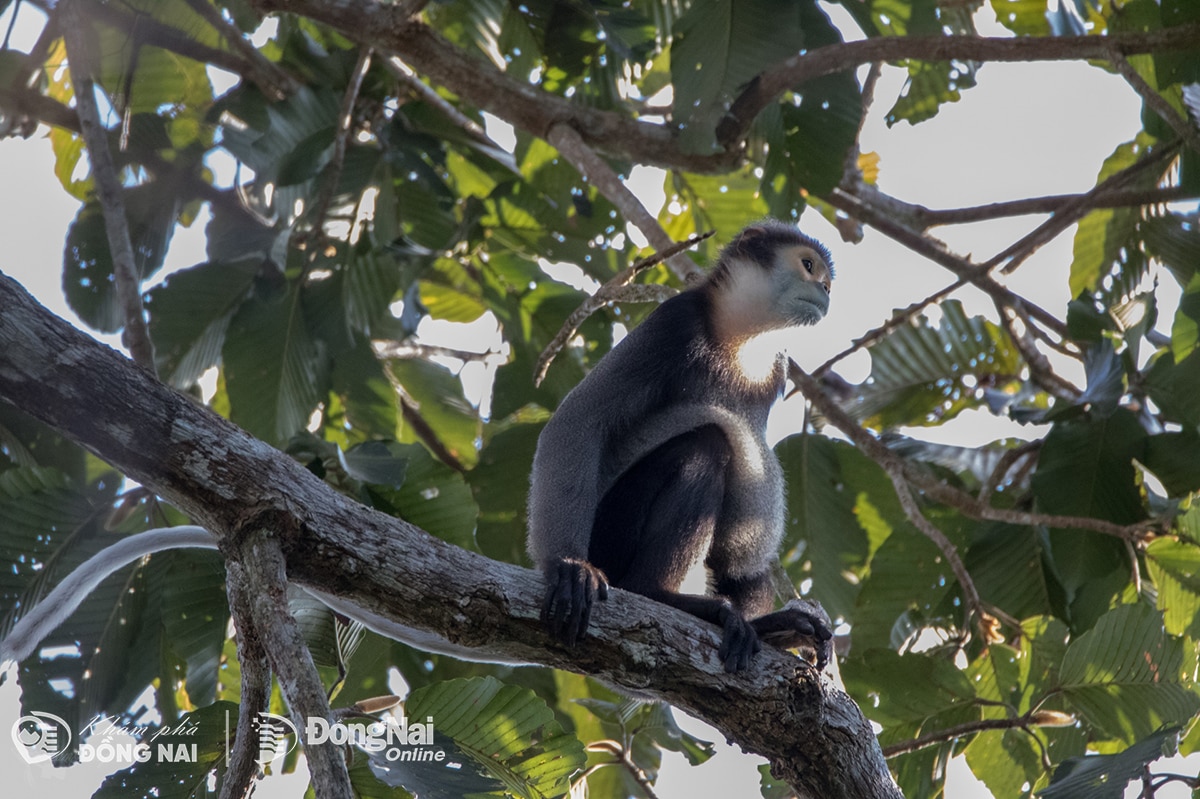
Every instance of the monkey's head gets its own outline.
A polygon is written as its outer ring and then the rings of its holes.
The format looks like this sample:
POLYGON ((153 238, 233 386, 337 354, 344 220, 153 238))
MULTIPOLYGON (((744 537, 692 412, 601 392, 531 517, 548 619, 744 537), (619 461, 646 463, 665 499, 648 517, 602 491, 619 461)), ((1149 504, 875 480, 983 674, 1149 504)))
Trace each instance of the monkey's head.
POLYGON ((781 328, 814 324, 824 317, 829 308, 831 284, 834 277, 832 258, 827 248, 792 225, 766 218, 745 228, 725 247, 710 278, 713 286, 734 296, 743 313, 753 313, 762 329, 781 328))

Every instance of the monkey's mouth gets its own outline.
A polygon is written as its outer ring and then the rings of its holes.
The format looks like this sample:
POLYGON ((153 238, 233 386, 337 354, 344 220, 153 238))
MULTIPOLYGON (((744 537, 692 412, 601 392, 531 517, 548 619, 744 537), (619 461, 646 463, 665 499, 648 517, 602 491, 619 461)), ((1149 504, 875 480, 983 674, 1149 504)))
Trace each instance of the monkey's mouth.
POLYGON ((793 316, 798 324, 805 325, 815 324, 825 316, 829 307, 829 297, 821 298, 797 297, 795 303, 793 316))

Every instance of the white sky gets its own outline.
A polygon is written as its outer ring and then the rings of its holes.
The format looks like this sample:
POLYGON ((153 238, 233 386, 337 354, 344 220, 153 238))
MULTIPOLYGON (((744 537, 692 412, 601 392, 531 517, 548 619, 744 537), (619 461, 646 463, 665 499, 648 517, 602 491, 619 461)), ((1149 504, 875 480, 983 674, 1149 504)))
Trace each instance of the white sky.
MULTIPOLYGON (((887 67, 876 89, 876 102, 862 134, 862 149, 881 154, 880 188, 897 198, 935 208, 954 208, 1010 199, 1086 191, 1093 186, 1103 159, 1138 132, 1140 101, 1121 79, 1082 63, 986 65, 978 73, 978 83, 959 103, 943 106, 937 117, 915 127, 902 123, 888 130, 882 119, 905 82, 902 71, 887 67)), ((891 315, 892 309, 929 294, 953 280, 948 272, 868 229, 861 245, 845 245, 824 221, 810 212, 803 219, 806 230, 829 244, 839 268, 830 313, 796 358, 809 370, 891 315)), ((53 312, 72 320, 59 288, 65 230, 79 206, 53 178, 53 158, 43 129, 31 139, 0 142, 0 181, 22 189, 0 193, 0 239, 5 245, 0 270, 16 279, 53 312)), ((666 752, 657 791, 661 797, 758 796, 758 758, 743 756, 720 742, 721 752, 705 765, 692 769, 682 757, 666 752)), ((103 776, 95 766, 56 770, 26 765, 9 746, 0 743, 0 773, 7 775, 4 794, 11 797, 88 796, 103 776)), ((1007 281, 1014 289, 1061 317, 1070 298, 1067 283, 1073 229, 1042 249, 1007 281)), ((933 231, 958 252, 984 260, 1033 228, 1041 218, 1025 217, 933 231)), ((1003 436, 1032 434, 983 412, 967 413, 945 430, 921 430, 922 437, 974 446, 1003 436)), ((168 270, 203 261, 203 224, 176 233, 168 259, 168 270)), ((952 765, 947 795, 956 799, 986 798, 960 760, 952 765)), ((1167 276, 1159 284, 1160 329, 1168 329, 1179 291, 1167 276)), ((14 679, 0 686, 0 729, 20 714, 14 679)), ((300 797, 305 779, 271 780, 257 795, 300 797)), ((862 353, 838 367, 844 377, 856 382, 867 376, 870 360, 862 353)), ((983 294, 966 288, 957 294, 971 313, 995 314, 983 294)), ((1005 35, 986 6, 978 21, 983 35, 1005 35)), ((721 742, 715 730, 676 714, 688 729, 706 739, 721 742)), ((839 8, 830 9, 842 31, 853 30, 839 8)), ((19 44, 36 28, 18 25, 15 41, 19 44)), ((1159 799, 1188 796, 1165 789, 1159 799)))

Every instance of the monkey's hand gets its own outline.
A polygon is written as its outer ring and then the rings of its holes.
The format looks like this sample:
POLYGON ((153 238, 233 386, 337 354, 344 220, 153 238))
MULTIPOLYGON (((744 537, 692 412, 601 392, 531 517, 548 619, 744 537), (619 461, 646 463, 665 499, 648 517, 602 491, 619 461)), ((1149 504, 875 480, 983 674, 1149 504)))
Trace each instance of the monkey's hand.
POLYGON ((724 661, 725 671, 732 673, 747 668, 753 655, 762 649, 759 637, 752 623, 747 621, 726 599, 718 613, 718 622, 724 629, 718 657, 724 661))
POLYGON ((824 669, 832 655, 832 622, 819 603, 804 599, 792 599, 780 610, 755 619, 751 623, 762 640, 780 649, 812 649, 815 655, 815 664, 818 670, 824 669))
POLYGON ((568 646, 574 646, 577 641, 585 637, 591 610, 596 600, 607 600, 609 583, 602 571, 584 560, 564 558, 546 568, 547 589, 542 609, 542 619, 550 634, 568 646))

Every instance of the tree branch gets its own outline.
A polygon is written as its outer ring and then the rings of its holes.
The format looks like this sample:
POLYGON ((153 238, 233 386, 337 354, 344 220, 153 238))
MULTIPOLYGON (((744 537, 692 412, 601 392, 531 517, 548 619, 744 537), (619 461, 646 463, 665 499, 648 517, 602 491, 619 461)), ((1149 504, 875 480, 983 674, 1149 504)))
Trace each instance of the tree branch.
POLYGON ((1020 303, 1033 318, 1062 337, 1066 338, 1066 327, 1064 323, 1037 305, 1030 303, 996 281, 979 266, 951 252, 942 244, 916 231, 889 215, 876 209, 868 199, 840 188, 835 190, 825 199, 834 207, 863 221, 908 248, 942 266, 986 293, 1003 306, 1012 307, 1020 303))
POLYGON ((1100 519, 1024 512, 992 507, 981 502, 976 498, 943 482, 891 450, 857 423, 830 397, 822 389, 819 382, 793 362, 789 366, 789 376, 813 406, 866 455, 891 474, 898 469, 907 482, 934 500, 956 509, 970 518, 1004 522, 1017 525, 1039 525, 1055 528, 1091 530, 1135 543, 1141 541, 1159 523, 1145 522, 1129 525, 1120 525, 1100 519))
POLYGON ((486 656, 537 663, 591 675, 626 691, 668 702, 716 726, 727 737, 770 760, 774 770, 803 796, 827 799, 899 798, 869 724, 850 698, 797 657, 766 646, 748 671, 728 675, 718 657, 720 629, 646 598, 615 589, 593 614, 589 638, 570 651, 553 641, 540 624, 543 581, 537 572, 459 549, 406 523, 355 503, 276 450, 137 369, 120 356, 41 308, 17 283, 0 274, 0 398, 27 411, 163 497, 215 534, 268 528, 278 537, 292 582, 341 599, 398 624, 431 632, 486 656))
POLYGON ((267 97, 279 99, 294 91, 297 83, 278 68, 265 68, 261 62, 266 61, 256 52, 255 58, 202 44, 184 32, 163 23, 148 14, 126 12, 127 5, 116 3, 87 3, 86 15, 120 31, 129 31, 146 42, 202 63, 211 65, 249 79, 257 85, 267 97))
POLYGON ((144 314, 138 270, 129 233, 121 185, 108 146, 106 130, 101 121, 95 95, 96 86, 92 71, 96 54, 92 52, 88 38, 94 31, 84 20, 83 0, 68 0, 62 10, 63 31, 77 111, 103 215, 112 262, 118 300, 124 315, 123 343, 128 349, 134 361, 151 373, 155 373, 154 352, 144 314))
POLYGON ((1117 190, 1103 192, 1098 195, 1091 191, 1084 194, 1056 195, 993 203, 980 206, 938 210, 916 205, 912 206, 915 220, 919 229, 956 224, 965 224, 1007 217, 1060 212, 1065 206, 1074 204, 1082 200, 1088 210, 1161 205, 1200 197, 1200 193, 1190 187, 1175 186, 1165 188, 1117 190))
POLYGON ((240 30, 225 19, 215 5, 207 0, 185 0, 189 7, 211 25, 245 62, 244 68, 241 72, 259 87, 270 100, 281 100, 298 90, 299 83, 276 63, 267 58, 247 40, 240 30))
POLYGON ((318 248, 325 241, 324 222, 342 176, 348 140, 353 129, 354 109, 365 76, 370 66, 373 49, 366 47, 360 49, 355 67, 339 107, 338 127, 334 140, 333 154, 321 173, 320 188, 311 216, 311 226, 303 241, 318 248))
POLYGON ((815 78, 850 70, 870 62, 911 60, 930 61, 1019 62, 1077 60, 1107 60, 1113 55, 1172 51, 1200 46, 1200 25, 1193 24, 1146 32, 1113 34, 1102 36, 1078 36, 991 38, 968 35, 944 36, 890 36, 824 46, 789 58, 759 74, 731 106, 729 114, 737 123, 724 131, 720 141, 726 146, 744 137, 753 119, 785 92, 815 78))
POLYGON ((234 569, 227 572, 226 585, 230 609, 235 622, 237 654, 241 673, 239 710, 234 745, 229 758, 219 799, 248 799, 258 770, 256 759, 259 739, 255 725, 261 723, 258 713, 268 710, 272 678, 267 656, 245 583, 239 570, 234 569))
MULTIPOLYGON (((631 301, 624 292, 640 272, 674 255, 692 247, 713 235, 715 230, 701 235, 695 235, 680 243, 674 243, 657 253, 622 270, 600 287, 597 291, 570 314, 554 338, 541 353, 535 368, 534 383, 540 385, 552 361, 561 350, 574 336, 580 326, 591 314, 612 302, 631 301)), ((665 286, 640 286, 640 288, 675 291, 665 286)), ((645 296, 644 301, 664 301, 665 297, 657 296, 645 296)))
POLYGON ((678 278, 686 282, 697 277, 701 273, 696 264, 682 254, 671 250, 675 242, 633 193, 625 185, 607 163, 587 146, 577 131, 568 124, 560 123, 551 127, 546 138, 579 172, 584 179, 596 187, 621 213, 624 219, 637 227, 655 249, 661 252, 674 252, 664 260, 678 278))
MULTIPOLYGON (((332 715, 316 665, 287 603, 287 569, 279 539, 266 529, 250 529, 247 535, 227 561, 230 580, 245 586, 245 602, 253 617, 253 623, 284 696, 297 729, 304 729, 306 719, 318 718, 332 721, 332 715)), ((305 742, 305 752, 315 795, 321 799, 353 796, 345 757, 339 745, 328 740, 321 743, 305 742)), ((229 531, 233 536, 239 531, 229 531)))

